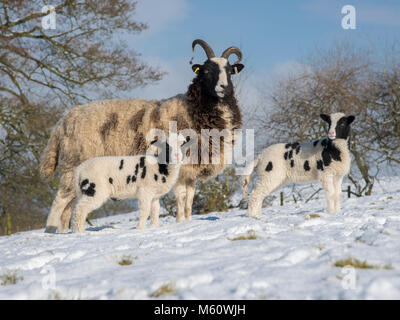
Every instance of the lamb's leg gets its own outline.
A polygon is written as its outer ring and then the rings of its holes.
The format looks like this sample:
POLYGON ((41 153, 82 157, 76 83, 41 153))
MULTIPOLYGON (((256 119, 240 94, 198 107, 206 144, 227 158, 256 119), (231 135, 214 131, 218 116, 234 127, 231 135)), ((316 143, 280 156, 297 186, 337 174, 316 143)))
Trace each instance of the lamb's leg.
POLYGON ((340 209, 340 204, 342 196, 342 184, 343 176, 335 176, 334 179, 335 195, 334 212, 339 212, 341 208, 340 209))
POLYGON ((282 187, 285 183, 285 181, 274 179, 263 180, 260 177, 256 186, 250 195, 249 202, 248 216, 252 217, 261 214, 262 207, 262 203, 265 197, 282 187))
POLYGON ((99 208, 105 201, 97 196, 97 198, 84 196, 79 197, 81 198, 76 199, 72 209, 71 228, 72 232, 85 232, 85 225, 86 219, 89 213, 99 208))
POLYGON ((191 220, 192 208, 193 200, 195 192, 195 181, 192 182, 187 184, 186 185, 186 195, 185 212, 185 216, 186 220, 191 220))
POLYGON ((185 213, 186 192, 186 185, 178 181, 176 185, 174 186, 173 190, 176 198, 177 206, 177 211, 176 222, 180 222, 185 220, 184 212, 185 213))
POLYGON ((332 175, 330 175, 324 177, 321 182, 324 189, 327 203, 327 213, 334 213, 335 211, 335 194, 336 192, 334 184, 334 180, 332 175))
POLYGON ((152 200, 151 207, 151 218, 152 224, 154 227, 158 227, 159 225, 159 217, 160 207, 159 198, 156 198, 152 200))
POLYGON ((138 196, 139 200, 139 205, 140 213, 139 222, 137 226, 137 229, 143 229, 146 227, 146 223, 149 216, 150 216, 150 212, 152 204, 152 200, 150 197, 146 196, 138 196))
POLYGON ((65 207, 72 201, 74 197, 74 193, 66 193, 64 189, 60 189, 57 193, 55 200, 53 201, 51 209, 47 219, 45 232, 48 233, 55 233, 60 226, 60 220, 61 214, 62 214, 65 207))

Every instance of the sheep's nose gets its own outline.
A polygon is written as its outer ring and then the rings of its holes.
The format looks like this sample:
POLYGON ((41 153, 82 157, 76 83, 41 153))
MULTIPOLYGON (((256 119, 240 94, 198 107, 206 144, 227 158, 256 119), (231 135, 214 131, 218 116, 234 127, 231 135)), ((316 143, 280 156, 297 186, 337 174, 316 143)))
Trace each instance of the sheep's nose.
POLYGON ((225 89, 227 86, 228 85, 220 84, 220 87, 223 89, 225 89))

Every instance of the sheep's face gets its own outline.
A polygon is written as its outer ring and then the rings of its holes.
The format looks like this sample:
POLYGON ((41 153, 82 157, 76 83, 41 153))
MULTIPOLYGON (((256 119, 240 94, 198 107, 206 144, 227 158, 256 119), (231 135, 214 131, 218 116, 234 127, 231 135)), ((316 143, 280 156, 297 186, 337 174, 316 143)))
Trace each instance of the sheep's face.
POLYGON ((238 64, 230 65, 228 59, 221 57, 213 57, 205 62, 203 65, 196 64, 192 66, 193 71, 197 74, 203 91, 204 91, 209 95, 220 98, 223 98, 232 95, 233 91, 233 87, 231 79, 231 75, 239 73, 243 69, 244 65, 242 64, 238 64))
POLYGON ((329 127, 328 132, 328 137, 330 140, 339 139, 346 139, 349 137, 350 131, 350 124, 354 121, 355 117, 352 115, 348 116, 344 116, 346 115, 342 113, 334 113, 329 115, 323 114, 320 115, 321 118, 328 123, 329 127))

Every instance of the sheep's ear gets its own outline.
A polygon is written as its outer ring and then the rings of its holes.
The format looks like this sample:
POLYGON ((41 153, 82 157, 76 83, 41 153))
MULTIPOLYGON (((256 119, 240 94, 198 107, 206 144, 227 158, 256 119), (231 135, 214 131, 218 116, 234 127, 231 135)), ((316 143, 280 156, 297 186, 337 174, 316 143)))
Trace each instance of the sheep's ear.
POLYGON ((193 66, 192 64, 192 69, 195 74, 199 74, 197 73, 201 70, 202 66, 198 64, 194 64, 193 66))
POLYGON ((330 123, 330 116, 325 114, 320 114, 321 119, 328 123, 330 123))
POLYGON ((239 64, 235 64, 231 66, 231 73, 233 74, 237 74, 245 67, 243 66, 245 65, 241 64, 237 63, 239 64))
POLYGON ((355 119, 355 116, 353 115, 351 115, 347 117, 347 123, 348 125, 352 123, 355 119))

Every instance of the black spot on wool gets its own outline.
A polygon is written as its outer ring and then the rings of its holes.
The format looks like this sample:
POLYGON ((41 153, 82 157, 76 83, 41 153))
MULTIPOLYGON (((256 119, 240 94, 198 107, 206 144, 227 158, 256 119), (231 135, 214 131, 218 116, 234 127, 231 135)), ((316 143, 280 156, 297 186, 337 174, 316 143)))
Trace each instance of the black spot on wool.
POLYGON ((294 167, 294 160, 292 159, 290 163, 290 166, 293 167, 294 167))
POLYGON ((109 181, 110 182, 108 183, 113 184, 113 180, 110 176, 109 181))
POLYGON ((323 139, 321 142, 321 146, 326 147, 328 143, 328 139, 323 139))
POLYGON ((82 190, 82 187, 86 185, 86 184, 90 182, 88 181, 90 180, 86 179, 82 181, 80 186, 82 190))
POLYGON ((273 165, 271 161, 269 163, 268 161, 267 167, 266 165, 265 171, 269 172, 270 171, 273 169, 273 165))
POLYGON ((324 170, 323 165, 323 161, 321 160, 317 160, 317 169, 323 171, 324 170))
POLYGON ((119 170, 122 170, 124 164, 124 160, 122 159, 120 163, 119 170))
POLYGON ((130 180, 131 182, 131 177, 129 174, 127 177, 126 184, 129 184, 130 180))
POLYGON ((287 149, 292 145, 289 143, 287 143, 285 146, 286 150, 287 149))
POLYGON ((163 181, 161 182, 166 183, 166 179, 163 175, 162 180, 163 181))
POLYGON ((290 150, 288 157, 290 159, 294 158, 293 157, 293 150, 290 150))
POLYGON ((132 178, 132 183, 137 181, 135 180, 137 179, 136 176, 132 176, 131 180, 132 178))
POLYGON ((134 175, 136 176, 138 173, 139 168, 139 164, 136 164, 135 168, 135 172, 134 175))
POLYGON ((140 160, 140 168, 143 168, 145 164, 145 157, 141 157, 140 160))
POLYGON ((161 163, 158 164, 159 168, 159 172, 160 174, 168 176, 169 172, 168 171, 168 165, 166 164, 159 164, 161 163))
POLYGON ((144 166, 142 170, 141 177, 143 180, 145 178, 146 174, 146 166, 144 166))
POLYGON ((158 175, 156 174, 154 174, 154 180, 157 181, 158 179, 158 175))
POLYGON ((307 159, 304 163, 304 170, 306 171, 310 171, 310 169, 311 169, 309 165, 309 161, 307 159))
POLYGON ((333 160, 337 161, 341 161, 341 154, 340 150, 336 148, 332 142, 332 141, 329 140, 324 148, 322 152, 322 158, 324 166, 329 166, 332 161, 333 160))
MULTIPOLYGON (((90 183, 89 187, 86 189, 82 189, 82 185, 87 179, 83 181, 81 185, 81 192, 86 195, 89 196, 93 197, 95 193, 95 183, 90 183)), ((87 184, 86 182, 85 185, 87 184)))
POLYGON ((285 152, 284 155, 284 159, 287 160, 288 158, 288 152, 285 152))
POLYGON ((301 148, 299 144, 296 148, 296 154, 298 154, 299 153, 301 148))

